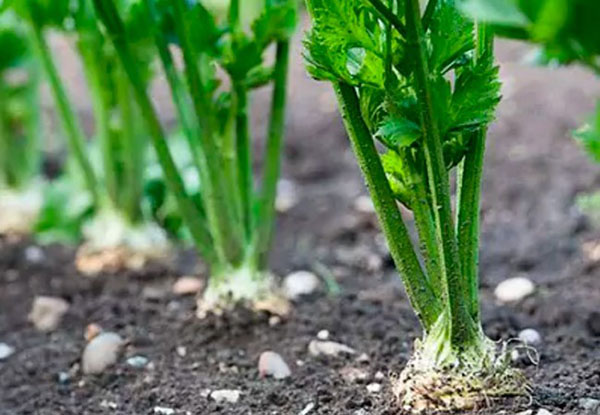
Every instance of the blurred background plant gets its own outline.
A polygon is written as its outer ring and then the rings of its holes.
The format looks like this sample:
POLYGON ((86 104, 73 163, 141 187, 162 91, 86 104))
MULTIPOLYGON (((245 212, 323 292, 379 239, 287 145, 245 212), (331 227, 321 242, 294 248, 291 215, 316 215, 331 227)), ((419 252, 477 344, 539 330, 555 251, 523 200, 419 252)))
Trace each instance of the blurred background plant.
POLYGON ((41 136, 40 123, 39 74, 38 68, 32 56, 30 40, 27 31, 12 12, 0 13, 0 198, 0 234, 28 234, 35 225, 42 204, 40 168, 41 153, 40 140, 41 136))

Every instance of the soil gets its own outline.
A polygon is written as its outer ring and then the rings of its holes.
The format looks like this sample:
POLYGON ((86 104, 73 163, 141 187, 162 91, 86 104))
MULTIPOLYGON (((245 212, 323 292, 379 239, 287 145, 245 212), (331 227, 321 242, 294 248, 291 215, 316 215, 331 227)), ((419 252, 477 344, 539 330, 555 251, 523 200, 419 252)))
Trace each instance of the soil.
MULTIPOLYGON (((169 289, 176 277, 190 272, 189 259, 170 272, 157 268, 134 274, 105 275, 92 279, 77 274, 73 264, 75 248, 56 246, 43 247, 43 259, 33 263, 25 254, 32 241, 0 242, 0 341, 15 347, 16 353, 0 364, 0 415, 153 414, 155 406, 175 409, 175 414, 298 414, 311 403, 315 407, 304 414, 396 414, 400 412, 390 395, 388 375, 401 371, 420 332, 390 258, 383 247, 374 216, 353 209, 355 199, 366 192, 343 131, 329 87, 309 80, 303 71, 297 41, 294 57, 284 177, 294 181, 299 187, 300 204, 279 218, 272 265, 280 276, 298 269, 312 269, 327 282, 321 291, 297 303, 291 317, 272 327, 267 316, 238 310, 228 315, 200 321, 194 316, 195 298, 174 296, 169 289), (71 370, 78 362, 85 343, 83 331, 91 322, 118 333, 130 341, 122 360, 99 377, 77 374, 59 381, 59 374, 71 370), (50 334, 38 333, 26 319, 35 295, 56 295, 72 303, 59 328, 50 334), (359 361, 356 356, 317 358, 308 355, 307 346, 320 330, 328 330, 331 338, 368 355, 369 361, 359 361), (258 377, 257 358, 265 349, 281 353, 294 374, 283 381, 258 377), (206 397, 206 390, 239 389, 243 394, 237 404, 217 404, 206 397), (126 356, 143 355, 151 361, 145 369, 134 369, 126 364, 126 356), (352 381, 343 375, 350 367, 366 370, 368 379, 352 381), (380 395, 367 392, 366 384, 380 381, 384 387, 380 395), (378 370, 387 376, 382 380, 374 380, 378 370)), ((574 205, 576 194, 600 188, 600 168, 590 162, 569 136, 593 107, 594 97, 600 96, 600 82, 578 69, 551 70, 527 67, 520 61, 530 52, 520 44, 499 44, 505 98, 490 136, 484 185, 481 270, 484 327, 489 336, 497 340, 514 338, 523 328, 534 328, 542 334, 537 367, 524 358, 518 361, 534 386, 531 398, 495 403, 474 413, 513 414, 523 410, 545 408, 555 414, 587 414, 580 407, 581 398, 600 399, 600 260, 591 253, 600 234, 574 205), (501 280, 523 275, 537 283, 537 293, 518 304, 507 306, 496 304, 492 290, 501 280)), ((253 117, 260 132, 264 114, 253 117)), ((80 98, 82 113, 89 111, 85 98, 80 98)), ((262 91, 255 99, 265 101, 267 94, 262 91)))

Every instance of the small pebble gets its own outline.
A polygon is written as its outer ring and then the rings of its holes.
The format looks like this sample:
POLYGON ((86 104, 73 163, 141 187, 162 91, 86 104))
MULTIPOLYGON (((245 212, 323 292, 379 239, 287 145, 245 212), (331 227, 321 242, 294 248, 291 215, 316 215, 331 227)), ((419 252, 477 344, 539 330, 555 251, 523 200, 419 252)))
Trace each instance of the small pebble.
POLYGON ((341 376, 349 383, 355 383, 364 381, 369 378, 369 373, 364 370, 357 368, 350 367, 346 367, 340 370, 341 376))
POLYGON ((305 365, 305 362, 299 359, 297 360, 296 361, 296 365, 299 367, 301 367, 305 365))
POLYGON ((304 409, 297 415, 307 415, 312 412, 316 405, 312 402, 308 404, 304 407, 304 409))
POLYGON ((523 277, 514 277, 501 282, 495 289, 495 296, 500 302, 505 303, 517 302, 522 300, 533 293, 535 290, 535 286, 531 280, 523 277))
POLYGON ((98 335, 102 332, 102 328, 97 324, 93 323, 87 325, 84 334, 84 338, 85 338, 87 342, 89 342, 98 335))
POLYGON ((155 407, 154 408, 154 414, 161 415, 174 415, 176 411, 171 408, 157 406, 155 407))
POLYGON ((356 351, 348 346, 340 343, 329 341, 324 341, 314 340, 310 342, 308 347, 309 353, 314 356, 326 355, 327 356, 336 356, 340 354, 356 354, 356 351))
POLYGON ((42 262, 44 259, 44 254, 43 250, 39 247, 34 245, 27 247, 24 252, 25 259, 29 262, 35 264, 42 262))
POLYGON ((71 375, 67 372, 64 372, 62 371, 58 373, 57 378, 59 384, 64 385, 69 383, 71 379, 71 375))
POLYGON ((288 275, 284 280, 283 285, 283 289, 286 297, 292 300, 295 300, 304 295, 312 294, 319 286, 320 282, 318 277, 314 273, 307 271, 298 271, 288 275))
POLYGON ((241 394, 241 390, 230 390, 224 389, 222 390, 216 390, 211 392, 210 397, 216 402, 221 402, 236 403, 239 401, 241 394))
POLYGON ((0 361, 3 360, 7 359, 9 357, 13 354, 14 354, 15 350, 14 348, 5 343, 0 343, 0 361))
POLYGON ((360 354, 356 360, 356 361, 360 363, 366 363, 370 361, 370 357, 365 353, 360 354))
POLYGON ((203 289, 204 285, 203 281, 198 278, 190 276, 183 276, 176 281, 173 285, 172 290, 174 294, 179 295, 193 295, 199 293, 203 289))
POLYGON ((280 324, 282 320, 281 317, 277 316, 278 315, 274 315, 269 317, 269 325, 270 327, 274 327, 280 324))
POLYGON ((145 367, 149 364, 149 359, 143 356, 135 356, 128 358, 126 362, 130 366, 137 369, 141 369, 145 367))
POLYGON ((520 354, 518 350, 517 349, 513 349, 510 354, 512 362, 514 363, 518 362, 520 358, 520 354))
POLYGON ((101 407, 103 408, 107 408, 112 410, 116 410, 118 408, 118 404, 115 402, 104 400, 102 400, 100 404, 101 407))
POLYGON ((325 330, 320 330, 317 334, 317 338, 320 340, 328 340, 330 335, 329 331, 325 330))
POLYGON ((378 380, 383 380, 385 377, 384 373, 380 371, 377 371, 374 376, 375 379, 378 380))
POLYGON ((534 346, 539 344, 542 342, 542 338, 539 332, 534 329, 525 329, 520 332, 518 336, 521 341, 525 344, 534 346))
POLYGON ((82 370, 84 374, 98 374, 103 372, 103 371, 117 362, 120 351, 124 344, 123 340, 118 334, 110 332, 103 332, 91 340, 86 346, 83 352, 82 359, 82 370))
POLYGON ((261 377, 270 376, 276 379, 285 379, 291 375, 291 371, 289 367, 284 360, 280 355, 274 352, 270 351, 264 351, 260 356, 258 366, 259 373, 261 377))
POLYGON ((600 400, 595 399, 591 398, 583 398, 579 400, 579 404, 580 408, 586 411, 584 415, 597 415, 600 411, 600 400))
POLYGON ((537 413, 537 415, 554 415, 551 412, 547 410, 542 408, 543 409, 540 409, 537 413))
POLYGON ((187 355, 187 351, 186 347, 182 346, 179 346, 176 348, 176 352, 178 356, 183 358, 184 357, 187 355))
POLYGON ((375 394, 380 393, 382 388, 381 384, 377 383, 371 383, 366 386, 368 392, 371 393, 375 394))
POLYGON ((28 317, 29 321, 33 323, 36 328, 41 331, 48 332, 55 330, 60 323, 64 315, 69 310, 69 303, 62 298, 45 296, 36 296, 33 302, 31 311, 28 317))
POLYGON ((277 194, 275 203, 275 207, 277 212, 284 213, 288 211, 293 208, 297 204, 299 199, 297 189, 297 187, 294 182, 286 179, 280 179, 277 186, 277 194))
POLYGON ((354 200, 353 207, 357 212, 367 214, 371 214, 375 213, 375 208, 371 198, 367 195, 361 195, 354 200))

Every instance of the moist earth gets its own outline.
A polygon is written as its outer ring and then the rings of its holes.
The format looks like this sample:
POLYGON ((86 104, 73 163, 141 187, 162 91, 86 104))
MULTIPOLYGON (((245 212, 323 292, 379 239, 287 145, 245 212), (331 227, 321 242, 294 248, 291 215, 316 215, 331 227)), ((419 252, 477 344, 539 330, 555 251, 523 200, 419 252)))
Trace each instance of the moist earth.
MULTIPOLYGON (((15 348, 15 353, 0 363, 0 415, 154 414, 155 407, 172 408, 176 414, 401 414, 391 396, 389 377, 402 370, 421 331, 384 245, 373 214, 355 209, 355 200, 367 192, 348 145, 329 85, 308 80, 301 65, 300 43, 297 39, 293 58, 284 177, 296 183, 300 203, 279 217, 271 265, 278 275, 304 269, 316 272, 323 279, 322 290, 297 302, 291 315, 274 326, 268 316, 239 309, 224 316, 200 320, 195 317, 195 298, 172 295, 171 286, 177 277, 197 270, 192 252, 182 251, 175 267, 151 267, 141 272, 85 278, 74 270, 74 249, 55 245, 42 247, 43 256, 33 261, 28 253, 33 241, 0 241, 0 340, 15 348), (84 330, 91 322, 122 335, 129 343, 118 363, 98 376, 64 375, 77 366, 85 343, 84 330), (72 304, 59 327, 51 333, 38 333, 26 319, 35 295, 52 295, 64 298, 72 304), (307 346, 321 330, 329 330, 330 338, 356 349, 357 354, 337 357, 312 357, 307 346), (292 376, 283 380, 259 377, 257 357, 267 349, 281 354, 292 370, 292 376), (207 397, 207 390, 239 389, 242 393, 238 403, 216 403, 207 397), (150 363, 142 370, 127 366, 125 358, 138 355, 148 358, 150 363), (366 372, 366 378, 351 379, 352 368, 366 372), (381 383, 381 393, 368 392, 367 384, 381 383)), ((582 408, 587 399, 600 399, 600 233, 578 209, 574 201, 578 194, 600 189, 600 168, 589 161, 570 137, 570 131, 580 125, 600 94, 600 82, 577 68, 554 70, 528 67, 521 61, 531 52, 522 45, 502 42, 499 47, 504 100, 490 133, 483 189, 481 261, 481 283, 484 327, 489 336, 498 341, 514 339, 523 328, 535 328, 543 337, 537 348, 538 366, 525 356, 516 361, 531 380, 533 389, 531 397, 489 404, 474 414, 513 414, 523 410, 545 408, 553 414, 594 414, 582 408), (492 294, 499 281, 523 275, 536 283, 536 293, 516 305, 499 305, 492 294)), ((259 91, 255 98, 260 109, 253 115, 256 132, 263 133, 269 91, 259 91)), ((67 74, 73 72, 60 40, 55 41, 67 74)), ((88 101, 84 96, 76 98, 86 119, 90 119, 88 101)), ((156 96, 160 106, 169 100, 165 91, 158 86, 156 96)))

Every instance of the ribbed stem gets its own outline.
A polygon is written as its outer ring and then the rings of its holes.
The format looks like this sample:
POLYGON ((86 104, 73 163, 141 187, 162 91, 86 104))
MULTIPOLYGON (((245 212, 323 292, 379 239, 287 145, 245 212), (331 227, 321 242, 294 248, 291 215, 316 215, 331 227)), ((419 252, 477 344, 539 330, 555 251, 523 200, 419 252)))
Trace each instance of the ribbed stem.
POLYGON ((462 280, 458 250, 458 245, 455 233, 453 216, 451 206, 449 177, 444 161, 441 140, 436 113, 432 101, 432 89, 424 34, 421 22, 419 0, 405 0, 406 12, 407 39, 414 55, 416 92, 419 103, 421 123, 424 137, 424 150, 426 161, 430 193, 432 198, 433 214, 436 226, 437 236, 442 245, 446 287, 448 293, 446 306, 450 312, 452 325, 451 329, 453 343, 457 346, 471 341, 472 323, 465 303, 467 294, 466 283, 462 280))
MULTIPOLYGON (((462 165, 458 206, 458 237, 460 258, 463 275, 467 282, 469 312, 475 322, 479 322, 480 305, 478 292, 479 286, 478 282, 479 278, 478 273, 480 225, 481 185, 482 180, 487 128, 483 127, 471 134, 469 142, 470 148, 466 154, 462 165)), ((487 26, 478 24, 476 34, 476 60, 489 56, 493 51, 493 36, 487 26)))
POLYGON ((86 154, 86 142, 85 135, 77 117, 67 96, 50 51, 40 27, 30 18, 31 29, 33 33, 32 37, 36 52, 39 56, 41 62, 49 82, 51 91, 54 98, 65 133, 70 152, 74 158, 80 170, 87 188, 96 203, 99 201, 98 188, 98 184, 90 162, 86 154))
POLYGON ((246 88, 234 80, 234 87, 236 102, 235 108, 236 114, 236 143, 237 165, 237 187, 240 193, 242 219, 246 243, 250 242, 252 232, 254 227, 253 208, 253 201, 254 199, 251 148, 249 129, 248 104, 248 94, 246 88))
POLYGON ((351 143, 366 181, 383 231, 386 237, 391 254, 403 279, 410 300, 426 331, 430 329, 441 313, 442 307, 422 270, 416 255, 406 227, 403 221, 386 176, 372 137, 362 117, 358 97, 353 87, 339 82, 335 87, 341 111, 351 143))
POLYGON ((257 248, 258 261, 261 268, 266 268, 268 260, 268 253, 270 249, 273 231, 273 225, 275 218, 275 204, 277 193, 277 187, 280 175, 281 165, 281 156, 285 131, 286 100, 290 48, 289 41, 281 41, 277 43, 276 60, 273 78, 274 86, 272 95, 270 121, 266 146, 265 161, 259 211, 259 230, 257 248))

